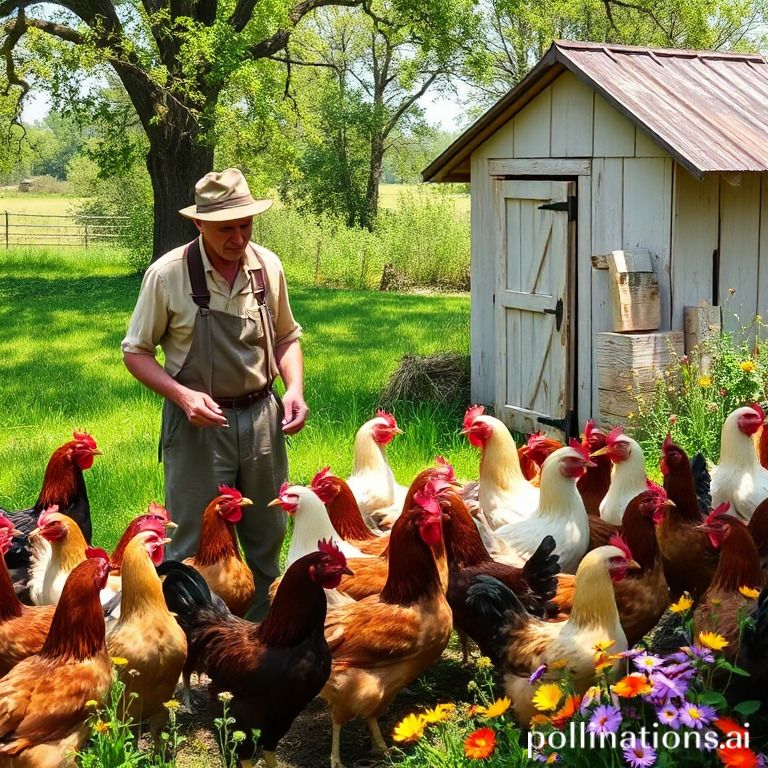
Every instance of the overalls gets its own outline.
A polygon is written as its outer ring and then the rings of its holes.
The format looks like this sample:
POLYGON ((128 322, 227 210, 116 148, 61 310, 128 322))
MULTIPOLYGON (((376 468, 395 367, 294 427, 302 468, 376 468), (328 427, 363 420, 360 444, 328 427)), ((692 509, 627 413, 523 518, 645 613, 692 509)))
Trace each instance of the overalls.
POLYGON ((266 505, 278 495, 280 486, 287 479, 287 455, 281 425, 284 409, 270 386, 278 372, 274 355, 275 324, 266 303, 266 270, 262 258, 256 253, 261 269, 250 272, 251 286, 259 309, 244 318, 208 308, 210 296, 206 283, 198 239, 188 245, 185 252, 192 288, 192 298, 198 306, 190 348, 182 367, 174 378, 188 388, 209 394, 218 401, 230 427, 197 427, 190 424, 184 411, 168 399, 164 403, 161 435, 161 451, 164 468, 166 505, 173 519, 178 525, 168 549, 167 559, 181 560, 197 552, 203 511, 218 494, 218 484, 223 483, 236 487, 254 502, 252 507, 245 507, 237 530, 247 563, 253 572, 256 591, 253 604, 245 616, 252 620, 262 620, 268 609, 267 588, 279 574, 278 558, 285 531, 285 520, 281 508, 266 505), (243 392, 245 370, 265 369, 267 386, 258 393, 243 392))

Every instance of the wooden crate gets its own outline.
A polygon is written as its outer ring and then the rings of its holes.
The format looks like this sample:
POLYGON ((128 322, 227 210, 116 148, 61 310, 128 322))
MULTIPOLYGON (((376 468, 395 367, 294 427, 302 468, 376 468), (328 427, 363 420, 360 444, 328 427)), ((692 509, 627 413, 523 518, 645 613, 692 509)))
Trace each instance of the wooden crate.
POLYGON ((610 278, 613 330, 617 332, 631 332, 657 329, 660 325, 660 299, 659 286, 653 271, 650 251, 643 249, 634 250, 616 250, 606 255, 610 278))
POLYGON ((596 340, 596 357, 599 397, 599 419, 602 425, 626 424, 628 414, 638 412, 637 395, 649 401, 653 398, 659 379, 663 377, 664 371, 674 365, 683 353, 684 333, 679 331, 656 331, 658 332, 629 334, 610 332, 598 333, 596 340))

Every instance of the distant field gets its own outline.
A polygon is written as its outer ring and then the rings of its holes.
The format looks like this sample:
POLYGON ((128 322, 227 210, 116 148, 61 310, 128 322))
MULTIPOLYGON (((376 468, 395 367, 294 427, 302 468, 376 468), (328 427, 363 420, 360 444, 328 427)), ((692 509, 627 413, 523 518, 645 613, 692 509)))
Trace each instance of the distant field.
POLYGON ((380 207, 393 209, 398 207, 400 195, 407 192, 417 193, 420 192, 431 193, 437 195, 445 194, 454 201, 457 213, 467 213, 470 209, 470 198, 469 194, 461 193, 445 193, 443 185, 438 184, 434 185, 402 184, 380 184, 380 207))
POLYGON ((72 214, 76 205, 82 198, 53 195, 37 195, 33 193, 25 193, 0 191, 0 212, 8 211, 14 213, 57 215, 65 215, 72 214))

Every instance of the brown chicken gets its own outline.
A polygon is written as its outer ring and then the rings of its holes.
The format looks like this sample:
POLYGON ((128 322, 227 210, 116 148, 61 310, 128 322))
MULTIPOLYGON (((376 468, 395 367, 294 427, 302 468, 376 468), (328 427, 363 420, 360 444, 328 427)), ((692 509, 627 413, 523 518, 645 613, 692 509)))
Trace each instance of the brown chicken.
MULTIPOLYGON (((14 590, 9 573, 4 562, 0 562, 0 678, 23 659, 39 652, 47 636, 55 610, 54 606, 31 607, 23 605, 19 600, 14 590)), ((16 532, 11 522, 7 517, 0 515, 0 557, 4 554, 11 545, 12 537, 16 532)))
POLYGON ((438 658, 447 644, 451 633, 451 614, 435 559, 434 548, 439 546, 443 552, 440 505, 435 488, 430 481, 422 491, 416 493, 412 504, 405 508, 392 529, 389 553, 389 573, 381 593, 350 604, 330 608, 326 621, 326 636, 333 658, 331 675, 321 695, 330 704, 333 728, 331 768, 341 768, 340 732, 343 725, 358 716, 367 721, 375 752, 384 752, 386 746, 377 722, 398 692, 412 681, 438 658))
POLYGON ((325 467, 314 475, 310 487, 325 504, 333 527, 340 537, 366 554, 379 555, 385 550, 389 542, 389 534, 377 536, 368 528, 364 521, 356 500, 345 480, 330 474, 330 467, 325 467))
MULTIPOLYGON (((625 513, 622 540, 614 536, 607 544, 615 547, 623 540, 640 568, 614 583, 614 592, 622 626, 630 645, 642 638, 656 623, 670 601, 668 589, 664 575, 654 529, 674 506, 660 486, 649 484, 649 490, 637 496, 630 503, 625 513)), ((557 591, 553 601, 559 612, 560 618, 570 615, 574 599, 575 581, 573 575, 559 573, 557 591)))
POLYGON ((753 513, 747 526, 747 528, 755 544, 760 560, 763 571, 763 583, 768 586, 768 499, 758 506, 753 513))
POLYGON ((728 504, 723 504, 705 520, 701 528, 720 551, 720 558, 710 585, 694 612, 694 625, 697 632, 714 631, 724 636, 730 644, 724 650, 725 658, 734 662, 739 651, 740 614, 753 603, 739 592, 740 587, 761 589, 762 576, 759 559, 755 545, 744 523, 728 514, 728 504))
POLYGON ((589 450, 594 466, 588 468, 586 473, 577 481, 577 487, 589 516, 600 517, 599 505, 607 493, 611 483, 612 462, 608 455, 603 454, 593 455, 606 447, 606 433, 595 425, 595 421, 591 419, 586 423, 582 444, 589 450))
POLYGON ((477 529, 461 497, 452 488, 439 493, 443 515, 443 532, 449 570, 449 580, 447 598, 453 613, 453 623, 461 641, 464 663, 468 662, 468 647, 467 638, 473 637, 473 625, 470 614, 465 605, 467 592, 477 574, 486 574, 497 578, 514 592, 528 611, 536 616, 544 616, 548 601, 552 599, 558 586, 556 576, 560 569, 557 555, 552 554, 556 545, 553 537, 547 536, 526 564, 521 568, 495 561, 488 552, 477 529))
POLYGON ((224 485, 219 485, 219 495, 210 502, 203 514, 198 551, 194 557, 185 559, 184 563, 193 567, 202 574, 212 591, 222 598, 232 613, 242 617, 250 606, 255 593, 253 574, 241 557, 234 525, 242 519, 242 507, 253 504, 251 500, 242 496, 238 490, 224 485))
POLYGON ((93 700, 101 704, 112 682, 112 668, 105 644, 105 626, 98 593, 105 584, 108 572, 108 563, 100 558, 91 558, 78 565, 68 579, 55 612, 48 636, 40 652, 21 661, 0 682, 0 765, 4 768, 53 768, 72 764, 72 754, 83 747, 90 730, 86 721, 92 711, 86 703, 93 700))
POLYGON ((162 585, 155 569, 163 560, 163 545, 169 541, 153 530, 137 532, 125 549, 122 565, 122 593, 120 617, 107 636, 107 647, 111 656, 128 659, 128 669, 139 671, 139 676, 130 675, 125 678, 124 711, 136 721, 148 718, 152 736, 157 740, 169 714, 162 704, 172 697, 186 658, 187 644, 185 634, 167 608, 162 591, 162 585))
POLYGON ((704 519, 696 489, 695 479, 690 460, 682 448, 671 441, 668 434, 662 446, 662 457, 660 466, 664 479, 664 489, 675 506, 668 509, 656 530, 658 544, 671 599, 676 600, 686 591, 696 600, 702 596, 709 585, 717 565, 718 554, 705 533, 698 527, 704 519))
POLYGON ((540 473, 542 464, 550 454, 565 445, 561 442, 540 433, 533 433, 529 437, 525 445, 518 447, 518 456, 522 473, 529 482, 537 488, 540 484, 540 473))
POLYGON ((325 638, 326 598, 324 589, 335 590, 341 574, 348 571, 344 555, 330 542, 320 541, 316 551, 299 558, 286 571, 267 616, 261 624, 254 624, 231 615, 220 601, 216 602, 199 574, 179 563, 167 562, 158 570, 166 575, 162 588, 169 606, 174 611, 188 638, 189 654, 186 670, 188 675, 193 669, 204 671, 211 680, 211 693, 227 691, 233 694, 230 711, 240 729, 249 734, 240 748, 248 757, 254 752, 250 729, 257 728, 267 767, 276 768, 275 749, 295 718, 320 691, 327 680, 331 669, 330 651, 325 638))

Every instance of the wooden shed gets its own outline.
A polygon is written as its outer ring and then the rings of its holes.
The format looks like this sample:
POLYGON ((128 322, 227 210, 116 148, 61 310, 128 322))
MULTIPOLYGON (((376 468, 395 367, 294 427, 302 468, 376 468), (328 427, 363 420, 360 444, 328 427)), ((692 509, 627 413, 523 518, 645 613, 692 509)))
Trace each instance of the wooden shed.
POLYGON ((471 182, 472 282, 471 292, 472 396, 476 402, 494 405, 495 413, 514 429, 529 431, 547 426, 575 435, 579 424, 600 412, 597 341, 599 332, 612 331, 609 276, 598 257, 620 249, 647 249, 660 289, 660 331, 683 331, 684 307, 705 301, 723 307, 725 321, 735 314, 746 320, 768 308, 768 67, 763 56, 556 41, 523 81, 480 118, 422 172, 425 182, 471 182))

